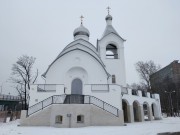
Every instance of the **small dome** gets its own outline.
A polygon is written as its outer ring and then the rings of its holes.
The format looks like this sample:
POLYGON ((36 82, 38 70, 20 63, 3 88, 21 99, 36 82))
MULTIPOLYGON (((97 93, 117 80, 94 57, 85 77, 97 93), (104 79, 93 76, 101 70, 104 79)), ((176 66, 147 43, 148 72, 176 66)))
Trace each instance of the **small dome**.
POLYGON ((105 19, 106 20, 112 20, 112 16, 108 14, 105 19))
POLYGON ((74 36, 74 37, 78 35, 82 35, 90 37, 89 36, 90 34, 88 29, 86 28, 81 24, 78 28, 75 29, 73 34, 74 36))

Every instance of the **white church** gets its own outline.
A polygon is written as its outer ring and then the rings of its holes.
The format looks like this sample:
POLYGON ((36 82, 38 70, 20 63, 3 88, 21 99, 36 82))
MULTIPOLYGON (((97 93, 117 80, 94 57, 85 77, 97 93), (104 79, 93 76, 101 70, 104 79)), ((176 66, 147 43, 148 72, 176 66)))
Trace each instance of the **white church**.
POLYGON ((112 25, 113 17, 109 14, 105 17, 106 23, 105 30, 101 38, 97 42, 96 46, 89 42, 90 33, 88 29, 83 26, 82 19, 80 26, 73 31, 74 40, 65 47, 51 64, 42 76, 46 79, 46 84, 41 84, 31 85, 30 94, 29 107, 27 111, 23 110, 21 114, 20 126, 42 126, 65 127, 74 127, 97 126, 118 126, 123 125, 126 123, 150 121, 162 118, 161 111, 160 99, 158 94, 152 94, 133 89, 126 87, 126 73, 125 69, 124 46, 125 41, 117 32, 112 25))

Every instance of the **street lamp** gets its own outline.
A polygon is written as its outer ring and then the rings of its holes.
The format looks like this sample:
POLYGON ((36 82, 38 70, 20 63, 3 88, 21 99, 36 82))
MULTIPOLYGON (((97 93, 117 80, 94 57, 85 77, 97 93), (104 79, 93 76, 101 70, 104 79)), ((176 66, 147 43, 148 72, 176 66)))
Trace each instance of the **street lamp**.
POLYGON ((175 91, 171 91, 169 92, 165 91, 165 93, 168 93, 170 97, 171 110, 171 117, 173 114, 173 109, 172 98, 171 94, 174 93, 175 93, 175 91))

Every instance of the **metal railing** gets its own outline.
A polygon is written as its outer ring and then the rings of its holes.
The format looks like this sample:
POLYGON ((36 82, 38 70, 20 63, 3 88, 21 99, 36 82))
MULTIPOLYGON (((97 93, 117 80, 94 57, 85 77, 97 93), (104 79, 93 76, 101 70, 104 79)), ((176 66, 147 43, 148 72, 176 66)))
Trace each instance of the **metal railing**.
POLYGON ((66 95, 55 95, 53 96, 52 96, 34 105, 28 108, 28 116, 32 115, 34 113, 44 109, 46 107, 52 104, 63 104, 65 99, 66 95))
POLYGON ((107 112, 108 112, 116 116, 117 118, 119 115, 119 109, 99 99, 93 96, 85 95, 67 95, 63 94, 65 95, 55 95, 48 98, 28 108, 28 111, 27 115, 29 116, 41 110, 42 110, 48 106, 52 105, 53 104, 90 104, 95 105, 95 106, 100 108, 107 112), (75 100, 76 99, 78 100, 75 100))
POLYGON ((119 115, 119 109, 105 102, 104 101, 93 96, 85 95, 84 98, 84 104, 92 104, 110 113, 118 117, 119 115))
POLYGON ((20 101, 21 100, 20 97, 16 96, 8 95, 0 95, 0 100, 14 101, 20 101))

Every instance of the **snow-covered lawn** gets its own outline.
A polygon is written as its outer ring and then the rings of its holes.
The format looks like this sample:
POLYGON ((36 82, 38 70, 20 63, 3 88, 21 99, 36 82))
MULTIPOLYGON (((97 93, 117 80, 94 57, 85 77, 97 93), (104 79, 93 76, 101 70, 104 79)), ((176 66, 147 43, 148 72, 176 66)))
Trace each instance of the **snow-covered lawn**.
POLYGON ((127 126, 123 126, 95 127, 74 128, 64 128, 44 127, 22 127, 16 126, 20 123, 19 122, 18 120, 13 122, 5 123, 0 123, 0 135, 156 135, 157 133, 164 132, 175 132, 180 131, 180 118, 178 117, 174 118, 164 118, 163 120, 153 121, 152 122, 148 121, 139 123, 135 123, 127 124, 127 126))

